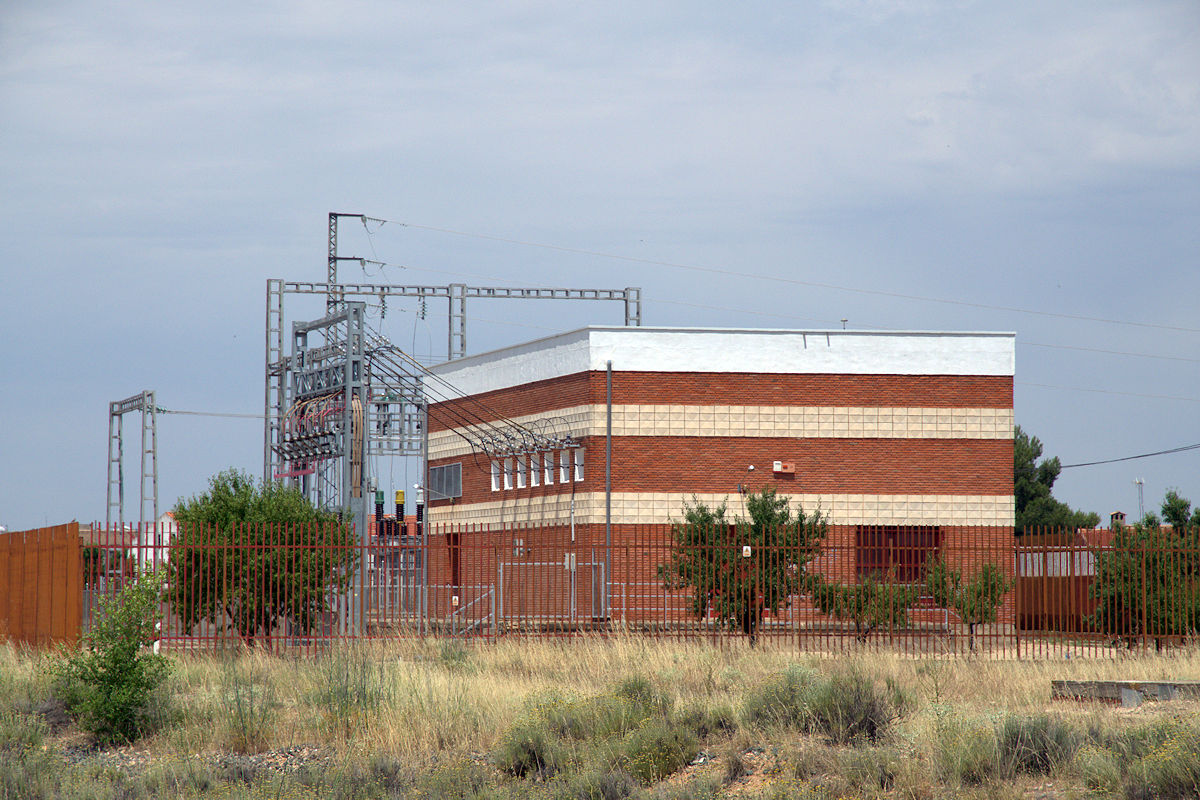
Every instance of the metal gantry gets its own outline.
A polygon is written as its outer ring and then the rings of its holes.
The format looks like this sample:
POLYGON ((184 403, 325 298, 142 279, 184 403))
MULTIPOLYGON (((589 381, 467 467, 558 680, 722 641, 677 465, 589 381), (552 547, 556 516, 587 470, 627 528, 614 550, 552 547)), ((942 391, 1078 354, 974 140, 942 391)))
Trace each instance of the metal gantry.
POLYGON ((157 435, 155 393, 147 390, 123 400, 111 402, 109 408, 107 503, 106 508, 106 528, 112 529, 113 513, 115 507, 118 527, 124 529, 123 417, 128 412, 141 411, 139 490, 139 526, 156 523, 158 518, 157 435), (152 514, 148 519, 146 515, 148 506, 152 514))
MULTIPOLYGON (((266 304, 266 349, 264 414, 264 480, 271 480, 285 471, 279 452, 282 417, 287 408, 286 386, 290 360, 284 357, 283 329, 285 314, 285 295, 325 295, 328 309, 331 302, 335 309, 349 298, 415 297, 422 301, 428 298, 446 298, 449 303, 448 352, 451 359, 463 357, 466 347, 466 300, 471 299, 539 299, 623 301, 625 308, 625 325, 637 326, 641 325, 641 289, 634 287, 619 289, 578 289, 543 287, 489 287, 460 284, 433 286, 383 284, 340 284, 286 281, 268 278, 266 304)), ((406 385, 420 380, 420 374, 413 363, 403 368, 399 380, 406 385)), ((377 340, 375 350, 381 353, 386 341, 377 340)))
MULTIPOLYGON (((364 301, 400 297, 416 298, 423 305, 430 298, 446 298, 448 305, 447 355, 450 361, 465 356, 467 349, 467 301, 479 299, 537 299, 622 301, 625 323, 628 327, 641 325, 641 288, 587 289, 544 287, 474 286, 458 283, 441 286, 351 283, 337 281, 339 262, 372 260, 338 254, 338 221, 346 217, 383 223, 366 215, 331 212, 328 221, 327 279, 325 283, 267 280, 264 403, 264 481, 284 479, 305 489, 323 508, 345 508, 366 508, 366 490, 372 486, 368 456, 413 456, 425 463, 427 398, 424 368, 413 358, 365 326, 364 301), (286 294, 324 295, 327 315, 316 321, 293 324, 293 354, 285 355, 286 294), (325 389, 330 397, 334 389, 342 394, 336 415, 338 431, 321 429, 311 412, 325 389), (311 346, 306 335, 317 330, 324 334, 324 344, 311 346), (354 431, 353 445, 342 438, 354 431), (348 377, 334 386, 335 375, 348 377), (291 428, 302 418, 301 428, 291 428)), ((550 432, 531 429, 501 430, 504 426, 492 424, 478 430, 478 448, 491 455, 532 451, 553 442, 571 444, 550 432)), ((330 401, 323 401, 324 422, 332 422, 330 401)))

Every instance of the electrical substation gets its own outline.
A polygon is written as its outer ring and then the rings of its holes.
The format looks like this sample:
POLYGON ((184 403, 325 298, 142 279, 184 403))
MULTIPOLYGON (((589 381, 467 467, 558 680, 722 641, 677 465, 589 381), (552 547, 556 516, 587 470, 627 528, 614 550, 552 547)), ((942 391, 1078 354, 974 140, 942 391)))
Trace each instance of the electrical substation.
MULTIPOLYGON (((500 299, 622 301, 625 326, 641 325, 641 288, 599 289, 450 285, 446 286, 340 283, 337 268, 344 261, 366 263, 368 259, 338 254, 338 229, 340 220, 384 222, 361 214, 329 213, 327 279, 324 283, 268 279, 266 288, 263 480, 279 480, 299 488, 319 507, 339 512, 366 537, 372 500, 378 510, 385 497, 380 475, 372 472, 385 459, 411 459, 417 466, 415 509, 420 518, 427 488, 427 417, 429 404, 462 396, 453 386, 431 374, 416 357, 396 345, 367 321, 366 300, 385 304, 389 298, 415 298, 422 310, 430 299, 445 299, 448 304, 447 360, 467 355, 467 300, 500 299), (325 297, 325 315, 314 320, 298 320, 289 315, 284 301, 293 294, 325 297), (290 320, 291 350, 285 353, 286 326, 290 320)), ((552 431, 491 420, 466 433, 474 450, 492 457, 540 452, 570 445, 552 431)))

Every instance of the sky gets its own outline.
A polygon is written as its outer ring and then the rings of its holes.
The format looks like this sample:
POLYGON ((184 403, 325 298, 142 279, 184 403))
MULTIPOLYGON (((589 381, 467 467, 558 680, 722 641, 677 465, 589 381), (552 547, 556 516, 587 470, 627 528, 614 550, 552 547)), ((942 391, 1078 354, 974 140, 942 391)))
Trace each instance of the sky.
MULTIPOLYGON (((945 2, 858 0, 804 3, 302 2, 78 2, 8 0, 0 8, 0 298, 0 524, 12 529, 105 518, 108 403, 150 389, 163 409, 252 415, 263 413, 265 280, 325 280, 328 213, 364 214, 387 223, 341 222, 338 252, 385 263, 342 263, 343 281, 642 289, 645 325, 897 329, 1016 332, 1015 420, 1068 465, 1200 444, 1200 4, 1181 2, 945 2)), ((262 474, 261 419, 165 414, 157 418, 160 508, 204 489, 209 476, 229 465, 262 474)), ((1137 478, 1150 511, 1170 486, 1200 502, 1200 448, 1160 457, 1063 470, 1055 496, 1085 510, 1138 512, 1137 478)), ((468 352, 479 352, 590 324, 620 324, 620 303, 482 301, 468 305, 468 352)), ((430 301, 423 320, 411 299, 372 305, 372 324, 428 362, 446 356, 446 303, 430 301)), ((126 518, 137 518, 138 414, 126 415, 126 518)), ((288 320, 320 317, 322 301, 288 296, 288 320)), ((393 463, 383 483, 406 486, 393 463)))

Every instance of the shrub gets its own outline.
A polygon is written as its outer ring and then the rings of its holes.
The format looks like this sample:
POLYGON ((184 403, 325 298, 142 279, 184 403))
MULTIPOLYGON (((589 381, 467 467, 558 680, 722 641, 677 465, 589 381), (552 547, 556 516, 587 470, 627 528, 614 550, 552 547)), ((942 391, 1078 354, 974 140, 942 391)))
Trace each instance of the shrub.
POLYGON ((506 731, 493 756, 496 766, 503 771, 518 777, 553 775, 566 761, 566 754, 547 727, 544 720, 529 717, 519 721, 506 731))
POLYGON ((54 690, 81 725, 103 743, 134 741, 155 724, 154 694, 169 675, 170 663, 166 658, 143 649, 155 642, 160 612, 161 576, 149 571, 140 574, 114 597, 101 599, 100 616, 84 639, 84 651, 54 664, 54 690))
POLYGON ((1122 771, 1111 751, 1098 747, 1089 745, 1082 748, 1077 752, 1072 764, 1072 772, 1081 778, 1088 789, 1096 792, 1113 793, 1120 785, 1122 771))
POLYGON ((767 681, 749 693, 744 703, 744 713, 747 721, 756 726, 779 726, 806 729, 809 719, 809 697, 812 692, 814 679, 813 673, 809 670, 795 666, 767 681))
POLYGON ((1034 774, 1048 774, 1059 766, 1069 761, 1080 747, 1080 734, 1060 718, 1042 714, 1031 716, 1006 716, 999 726, 997 733, 998 756, 1001 765, 1009 775, 1017 773, 1034 774))
POLYGON ((622 800, 631 796, 640 789, 638 783, 627 771, 619 769, 593 769, 571 777, 556 796, 565 800, 622 800))
POLYGON ((991 781, 997 776, 998 755, 995 729, 990 726, 950 718, 938 727, 934 761, 940 777, 947 782, 971 786, 983 784, 991 781))
POLYGON ((1154 748, 1128 767, 1123 793, 1127 800, 1181 800, 1200 796, 1200 728, 1177 721, 1173 721, 1157 729, 1166 735, 1161 737, 1154 748))
POLYGON ((692 730, 699 739, 707 740, 717 736, 727 736, 737 731, 737 724, 733 710, 729 705, 722 705, 709 708, 699 704, 690 705, 676 716, 676 723, 692 730))
POLYGON ((885 735, 898 715, 888 694, 878 690, 872 680, 856 671, 833 675, 812 693, 809 706, 810 729, 828 736, 834 744, 850 744, 864 741, 875 742, 885 735))
POLYGON ((629 772, 637 779, 646 785, 662 780, 688 764, 694 759, 699 751, 697 739, 691 731, 671 724, 662 719, 650 719, 628 735, 625 744, 625 762, 629 772))

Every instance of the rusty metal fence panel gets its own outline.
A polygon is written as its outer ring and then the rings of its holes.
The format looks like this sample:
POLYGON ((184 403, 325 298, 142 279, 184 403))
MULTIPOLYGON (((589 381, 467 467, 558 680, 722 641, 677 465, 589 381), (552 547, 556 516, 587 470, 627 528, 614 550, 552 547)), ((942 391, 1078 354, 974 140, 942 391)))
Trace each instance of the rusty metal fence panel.
POLYGON ((0 639, 31 645, 75 644, 78 640, 81 616, 81 566, 78 523, 0 534, 0 639))

